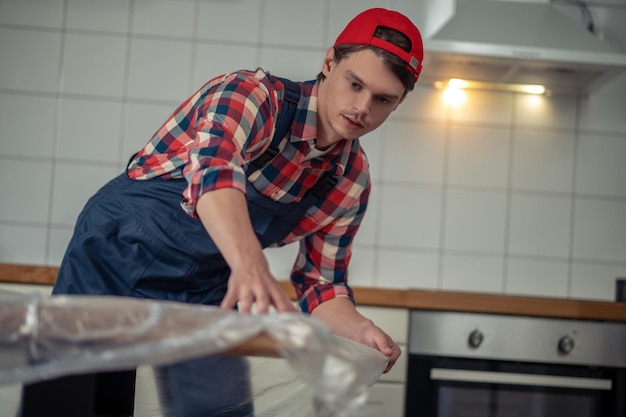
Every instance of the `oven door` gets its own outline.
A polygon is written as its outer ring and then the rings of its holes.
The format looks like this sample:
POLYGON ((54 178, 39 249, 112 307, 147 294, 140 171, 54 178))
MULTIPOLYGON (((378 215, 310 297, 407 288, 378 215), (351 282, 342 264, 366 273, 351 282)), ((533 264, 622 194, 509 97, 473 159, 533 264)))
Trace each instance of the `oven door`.
POLYGON ((577 417, 625 417, 624 400, 617 394, 626 392, 624 369, 545 364, 423 356, 411 354, 409 358, 406 403, 406 417, 554 417, 558 416, 577 417))

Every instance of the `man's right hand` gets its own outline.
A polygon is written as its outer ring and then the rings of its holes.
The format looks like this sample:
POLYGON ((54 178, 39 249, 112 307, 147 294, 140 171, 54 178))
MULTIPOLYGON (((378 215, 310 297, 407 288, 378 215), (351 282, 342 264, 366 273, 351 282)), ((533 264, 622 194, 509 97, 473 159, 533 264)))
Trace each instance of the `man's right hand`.
POLYGON ((221 304, 223 309, 232 309, 239 305, 239 311, 246 314, 251 312, 252 307, 255 303, 259 314, 266 314, 272 305, 278 312, 295 312, 296 310, 289 298, 271 274, 267 261, 251 224, 245 195, 239 190, 232 188, 222 188, 205 193, 197 200, 196 211, 203 225, 231 269, 227 292, 221 304))

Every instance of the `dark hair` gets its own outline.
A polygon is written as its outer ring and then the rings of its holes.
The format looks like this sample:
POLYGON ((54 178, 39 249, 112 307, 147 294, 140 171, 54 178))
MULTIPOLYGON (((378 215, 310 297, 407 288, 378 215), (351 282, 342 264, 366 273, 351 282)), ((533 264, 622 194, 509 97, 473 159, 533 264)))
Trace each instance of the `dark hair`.
MULTIPOLYGON (((379 48, 368 45, 346 44, 343 44, 334 46, 334 59, 337 64, 351 54, 360 50, 369 49, 373 51, 379 56, 383 58, 384 64, 402 83, 406 91, 412 91, 416 82, 414 77, 407 68, 407 64, 404 60, 393 54, 379 48)), ((380 26, 376 30, 374 36, 394 44, 407 52, 411 51, 412 44, 408 37, 402 33, 394 29, 380 26)), ((316 78, 320 81, 325 80, 325 76, 321 71, 316 78)))

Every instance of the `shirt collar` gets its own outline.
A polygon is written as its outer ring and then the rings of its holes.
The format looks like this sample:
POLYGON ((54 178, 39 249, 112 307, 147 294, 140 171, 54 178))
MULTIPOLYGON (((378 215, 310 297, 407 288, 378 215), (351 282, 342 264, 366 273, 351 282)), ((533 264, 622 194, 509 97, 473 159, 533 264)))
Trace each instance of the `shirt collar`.
MULTIPOLYGON (((293 143, 304 142, 308 142, 310 146, 314 146, 314 143, 317 136, 317 106, 318 102, 317 97, 319 81, 308 81, 301 84, 301 96, 295 113, 289 140, 293 143)), ((322 156, 323 159, 335 166, 335 175, 341 175, 345 172, 345 168, 347 164, 353 144, 351 140, 342 140, 333 146, 333 148, 326 154, 322 156)))

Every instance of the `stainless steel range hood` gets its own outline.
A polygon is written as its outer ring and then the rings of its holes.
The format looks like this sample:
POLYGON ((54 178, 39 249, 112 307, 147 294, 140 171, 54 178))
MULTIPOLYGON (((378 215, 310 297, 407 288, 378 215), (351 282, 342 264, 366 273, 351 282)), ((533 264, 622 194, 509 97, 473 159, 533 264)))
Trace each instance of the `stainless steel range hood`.
POLYGON ((575 21, 548 3, 536 3, 484 0, 459 0, 456 14, 431 37, 424 41, 425 55, 421 80, 428 82, 439 82, 454 78, 473 80, 486 83, 542 84, 553 93, 583 94, 591 91, 617 75, 626 71, 626 55, 611 48, 588 30, 584 24, 575 21))

